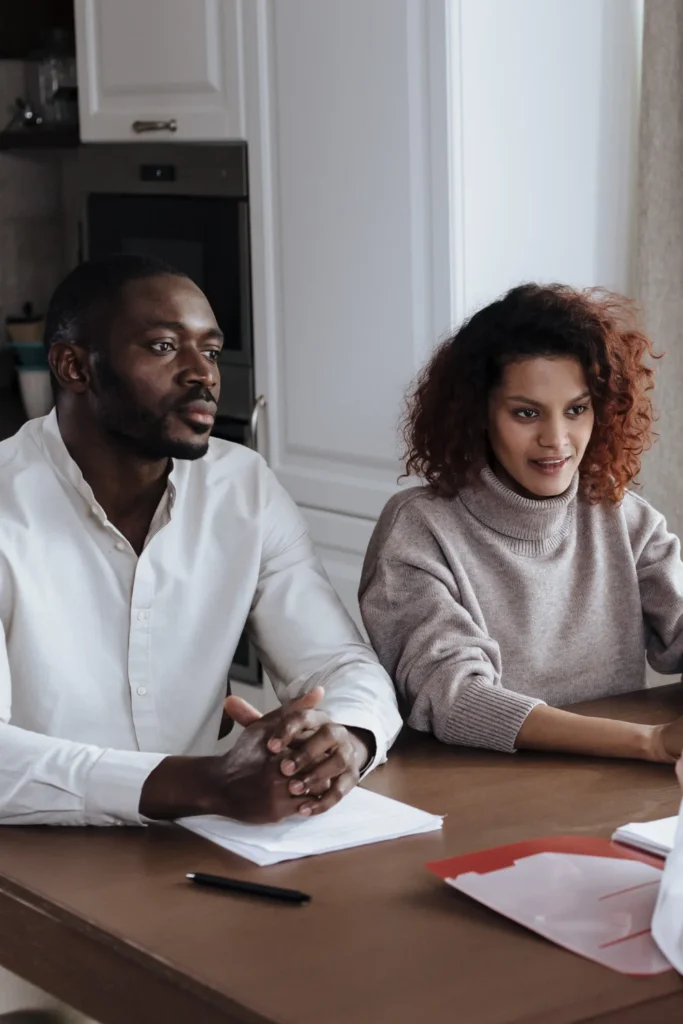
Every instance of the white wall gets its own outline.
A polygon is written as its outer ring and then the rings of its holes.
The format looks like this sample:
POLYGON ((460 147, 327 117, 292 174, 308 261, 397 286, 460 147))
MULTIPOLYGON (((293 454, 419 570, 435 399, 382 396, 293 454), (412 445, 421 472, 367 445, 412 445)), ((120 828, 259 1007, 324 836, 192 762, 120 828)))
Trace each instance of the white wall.
POLYGON ((578 286, 601 285, 628 293, 631 287, 642 20, 642 0, 453 0, 451 7, 452 74, 453 286, 458 310, 468 313, 522 280, 558 281, 578 286))

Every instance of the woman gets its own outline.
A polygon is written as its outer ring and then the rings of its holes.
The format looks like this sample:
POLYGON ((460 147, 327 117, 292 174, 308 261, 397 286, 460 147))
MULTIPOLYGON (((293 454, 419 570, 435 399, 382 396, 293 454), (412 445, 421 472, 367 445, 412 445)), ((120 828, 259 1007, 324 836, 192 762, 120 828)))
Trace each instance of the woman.
MULTIPOLYGON (((675 846, 668 858, 661 884, 656 908, 652 923, 652 932, 655 940, 666 957, 679 972, 683 973, 683 803, 680 814, 675 846)), ((679 759, 676 770, 681 787, 683 791, 683 759, 679 759)))
POLYGON ((639 470, 641 453, 651 444, 653 370, 644 362, 653 352, 627 300, 608 293, 529 284, 518 287, 476 314, 435 353, 410 395, 405 430, 408 472, 421 476, 427 484, 395 495, 384 509, 371 540, 361 581, 360 602, 365 626, 384 666, 394 678, 412 727, 433 733, 444 742, 507 751, 524 748, 673 762, 683 746, 683 718, 661 727, 575 715, 557 706, 632 691, 645 686, 645 658, 660 673, 680 673, 683 668, 683 570, 678 539, 667 531, 664 518, 629 488, 639 470))

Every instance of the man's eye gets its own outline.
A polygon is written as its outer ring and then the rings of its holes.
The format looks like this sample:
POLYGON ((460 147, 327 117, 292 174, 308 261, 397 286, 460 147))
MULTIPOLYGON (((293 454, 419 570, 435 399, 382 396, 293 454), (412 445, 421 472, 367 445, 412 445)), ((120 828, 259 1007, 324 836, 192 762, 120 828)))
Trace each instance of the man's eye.
POLYGON ((173 343, 168 340, 160 340, 155 342, 150 346, 153 351, 164 354, 168 352, 173 350, 173 343))
POLYGON ((219 358, 220 354, 220 349, 211 349, 205 351, 205 355, 213 362, 217 362, 219 358))

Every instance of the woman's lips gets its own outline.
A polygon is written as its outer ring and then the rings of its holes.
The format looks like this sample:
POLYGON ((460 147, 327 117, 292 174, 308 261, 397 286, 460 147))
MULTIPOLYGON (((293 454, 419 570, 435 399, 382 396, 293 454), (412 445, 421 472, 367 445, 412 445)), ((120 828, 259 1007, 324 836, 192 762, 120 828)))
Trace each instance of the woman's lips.
POLYGON ((566 466, 570 460, 570 456, 562 459, 529 460, 531 467, 544 475, 551 476, 559 474, 566 466))

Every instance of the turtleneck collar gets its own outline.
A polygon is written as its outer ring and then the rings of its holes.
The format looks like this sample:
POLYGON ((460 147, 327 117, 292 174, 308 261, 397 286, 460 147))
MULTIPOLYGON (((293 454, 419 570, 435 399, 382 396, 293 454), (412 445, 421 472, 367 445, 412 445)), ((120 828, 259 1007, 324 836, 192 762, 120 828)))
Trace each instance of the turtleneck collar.
POLYGON ((579 479, 578 471, 574 476, 568 489, 561 496, 545 499, 530 499, 517 494, 500 481, 488 466, 482 470, 478 484, 461 489, 459 496, 470 513, 488 528, 518 543, 513 546, 523 554, 543 554, 553 551, 569 533, 574 517, 579 479))

